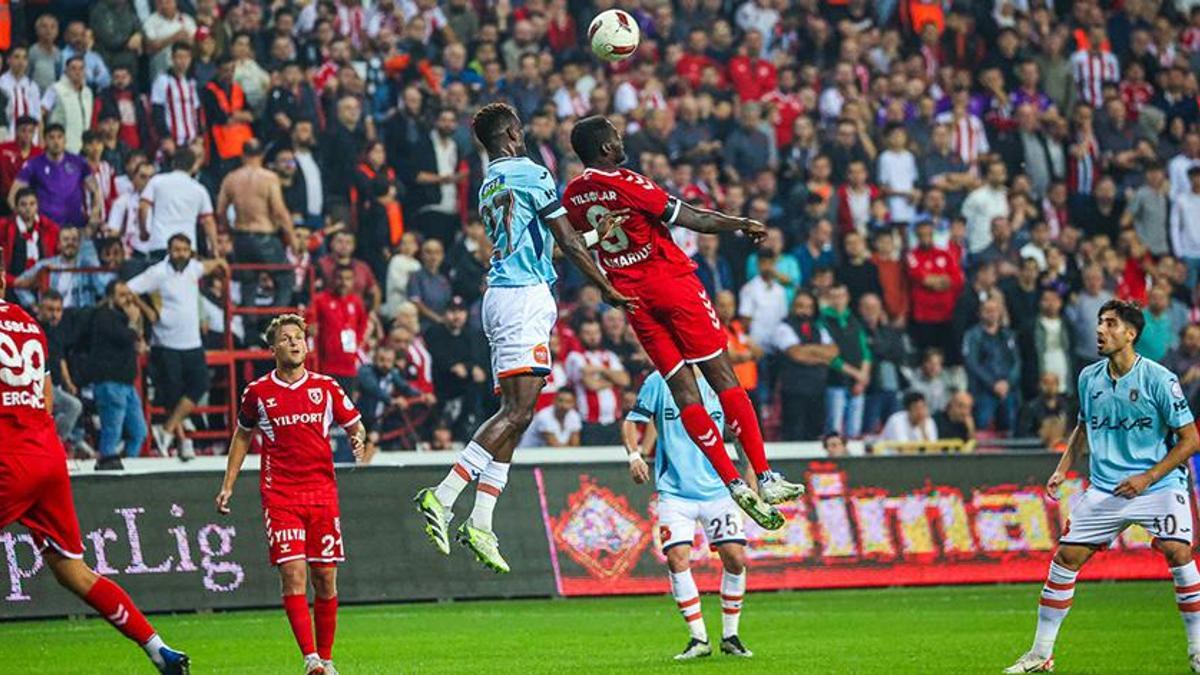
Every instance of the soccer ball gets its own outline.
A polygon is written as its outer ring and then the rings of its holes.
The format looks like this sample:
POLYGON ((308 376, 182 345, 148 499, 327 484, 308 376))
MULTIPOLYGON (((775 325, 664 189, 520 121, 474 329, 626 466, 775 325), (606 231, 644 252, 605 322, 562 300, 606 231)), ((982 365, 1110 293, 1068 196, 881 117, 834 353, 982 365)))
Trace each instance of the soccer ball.
POLYGON ((613 62, 622 60, 632 55, 638 48, 640 37, 640 30, 637 23, 631 15, 621 9, 609 9, 596 16, 589 25, 588 34, 593 52, 602 60, 613 62))

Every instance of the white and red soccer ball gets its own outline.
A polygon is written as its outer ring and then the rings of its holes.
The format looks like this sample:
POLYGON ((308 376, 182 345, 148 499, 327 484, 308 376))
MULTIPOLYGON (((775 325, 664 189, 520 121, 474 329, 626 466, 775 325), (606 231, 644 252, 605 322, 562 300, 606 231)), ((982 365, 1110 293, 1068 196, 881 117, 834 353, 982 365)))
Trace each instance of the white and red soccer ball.
POLYGON ((602 60, 613 62, 622 60, 634 54, 638 47, 640 39, 640 29, 635 19, 625 11, 618 9, 609 9, 596 16, 589 25, 588 34, 592 50, 602 60))

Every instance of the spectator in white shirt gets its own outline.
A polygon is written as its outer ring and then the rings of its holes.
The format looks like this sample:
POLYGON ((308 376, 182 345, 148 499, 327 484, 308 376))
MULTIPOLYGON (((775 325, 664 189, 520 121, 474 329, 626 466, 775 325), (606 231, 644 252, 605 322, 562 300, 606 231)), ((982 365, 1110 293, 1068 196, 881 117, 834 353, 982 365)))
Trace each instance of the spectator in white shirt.
POLYGON ((225 261, 218 259, 201 262, 193 259, 192 243, 184 234, 174 234, 169 241, 169 256, 129 281, 129 290, 137 296, 153 293, 159 296, 161 309, 156 312, 141 299, 137 300, 144 314, 158 317, 153 326, 151 349, 151 371, 159 404, 171 413, 161 427, 155 427, 155 440, 160 452, 165 455, 172 438, 180 442, 179 456, 184 462, 194 457, 192 442, 187 436, 184 425, 195 407, 208 392, 209 376, 200 327, 200 303, 199 280, 225 267, 225 261))
POLYGON ((1193 166, 1186 172, 1191 185, 1188 191, 1175 196, 1170 218, 1170 240, 1175 255, 1187 265, 1188 273, 1187 282, 1188 288, 1194 288, 1200 275, 1200 166, 1193 166))
POLYGON ((119 195, 113 203, 108 215, 106 226, 108 236, 118 238, 132 254, 134 259, 145 261, 149 259, 149 240, 142 240, 139 234, 139 206, 142 192, 156 171, 152 162, 143 162, 136 168, 131 177, 132 190, 119 195))
POLYGON ((891 221, 900 224, 913 224, 916 219, 916 206, 920 200, 920 193, 916 188, 919 178, 917 163, 913 153, 907 149, 908 137, 906 129, 901 124, 894 124, 888 129, 886 138, 887 148, 877 158, 877 175, 879 186, 887 197, 888 210, 891 221))
POLYGON ((987 248, 992 242, 992 221, 998 217, 1008 218, 1010 214, 1009 201, 1007 195, 1007 168, 1002 161, 993 161, 987 168, 985 184, 972 191, 967 197, 962 207, 962 214, 967 222, 967 242, 969 253, 977 254, 987 248))
POLYGON ((582 424, 582 417, 575 408, 576 398, 572 390, 564 388, 557 392, 553 404, 537 412, 522 438, 519 447, 580 447, 582 424))
POLYGON ((147 17, 143 24, 144 48, 146 53, 150 58, 150 72, 149 81, 154 82, 158 76, 168 69, 171 51, 169 48, 176 43, 192 44, 197 27, 192 17, 180 11, 176 0, 156 0, 156 12, 147 17))
POLYGON ((1191 184, 1187 174, 1192 167, 1200 165, 1200 132, 1187 132, 1184 137, 1182 151, 1168 162, 1167 166, 1171 197, 1175 198, 1180 194, 1188 192, 1191 184))
POLYGON ((176 234, 184 234, 190 242, 197 241, 197 222, 202 223, 210 252, 216 250, 216 226, 211 198, 208 192, 193 176, 198 169, 199 162, 195 153, 191 148, 178 149, 172 159, 172 172, 156 175, 150 179, 140 196, 139 215, 140 238, 148 244, 151 259, 157 261, 165 257, 168 241, 176 234))
POLYGON ((758 275, 746 283, 739 292, 739 315, 749 323, 749 333, 752 340, 759 345, 771 344, 776 327, 787 317, 788 311, 787 293, 785 287, 778 281, 776 269, 777 258, 772 251, 765 250, 758 253, 758 275))
POLYGON ((892 414, 888 419, 884 427, 881 437, 883 441, 906 443, 917 443, 937 440, 938 436, 936 424, 930 415, 924 396, 918 392, 907 392, 903 399, 904 409, 892 414))

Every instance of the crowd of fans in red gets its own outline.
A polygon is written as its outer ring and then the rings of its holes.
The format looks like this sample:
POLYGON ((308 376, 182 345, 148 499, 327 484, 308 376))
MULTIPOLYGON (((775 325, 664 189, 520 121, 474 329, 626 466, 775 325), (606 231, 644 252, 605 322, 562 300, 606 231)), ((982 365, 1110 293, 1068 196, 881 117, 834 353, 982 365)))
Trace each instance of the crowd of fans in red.
MULTIPOLYGON (((581 30, 613 0, 359 0, 315 1, 102 0, 16 4, 1 83, 0 242, 12 300, 37 308, 55 346, 49 366, 62 393, 120 427, 112 406, 140 406, 137 394, 92 393, 106 383, 135 384, 137 350, 102 343, 96 323, 125 325, 125 340, 164 346, 165 299, 132 297, 125 283, 167 257, 172 235, 183 234, 204 265, 198 298, 199 338, 208 349, 260 346, 258 320, 239 316, 226 325, 224 305, 299 305, 308 312, 321 367, 353 390, 382 447, 446 447, 465 438, 495 405, 478 311, 492 247, 474 208, 487 157, 471 136, 470 115, 484 103, 508 100, 527 124, 527 152, 565 183, 582 169, 566 141, 576 119, 604 113, 625 133, 630 166, 691 203, 761 220, 771 227, 766 242, 676 231, 729 330, 729 349, 774 438, 809 441, 829 434, 906 441, 1012 434, 1058 444, 1071 423, 1075 375, 1095 354, 1096 311, 1113 296, 1143 303, 1148 325, 1138 351, 1175 369, 1195 407, 1200 389, 1200 328, 1195 290, 1200 268, 1200 7, 1187 0, 956 3, 922 0, 634 0, 620 5, 640 22, 644 41, 632 59, 607 65, 591 56, 581 30), (243 245, 216 195, 252 137, 265 149, 264 166, 278 175, 290 223, 275 240, 243 245), (227 274, 223 262, 294 263, 296 273, 227 274)), ((608 443, 649 366, 624 317, 564 263, 554 363, 528 445, 608 443)), ((169 361, 150 371, 155 395, 192 396, 170 382, 169 361)), ((153 434, 161 447, 212 420, 195 418, 153 434)), ((75 413, 59 427, 81 452, 91 449, 75 413)), ((105 456, 117 452, 119 434, 102 443, 105 456)))

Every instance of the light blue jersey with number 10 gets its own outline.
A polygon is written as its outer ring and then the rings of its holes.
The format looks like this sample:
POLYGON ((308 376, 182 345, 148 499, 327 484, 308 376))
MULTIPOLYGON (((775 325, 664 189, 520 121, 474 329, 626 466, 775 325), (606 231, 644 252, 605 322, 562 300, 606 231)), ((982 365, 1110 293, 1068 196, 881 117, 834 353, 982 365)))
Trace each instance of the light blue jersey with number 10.
POLYGON ((555 182, 549 171, 526 157, 501 157, 489 163, 479 194, 479 209, 482 221, 494 248, 491 268, 488 278, 489 287, 519 287, 553 283, 558 278, 552 262, 553 241, 546 220, 567 214, 560 202, 555 182))
MULTIPOLYGON (((658 433, 656 447, 654 472, 657 491, 663 494, 696 501, 709 501, 727 496, 728 490, 701 450, 689 437, 680 418, 680 412, 668 385, 660 373, 655 372, 647 377, 638 393, 636 405, 627 415, 628 420, 641 423, 654 421, 658 433)), ((724 414, 717 394, 702 376, 696 376, 704 407, 720 430, 724 428, 724 414)))

